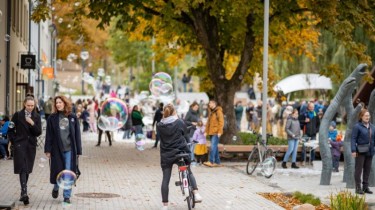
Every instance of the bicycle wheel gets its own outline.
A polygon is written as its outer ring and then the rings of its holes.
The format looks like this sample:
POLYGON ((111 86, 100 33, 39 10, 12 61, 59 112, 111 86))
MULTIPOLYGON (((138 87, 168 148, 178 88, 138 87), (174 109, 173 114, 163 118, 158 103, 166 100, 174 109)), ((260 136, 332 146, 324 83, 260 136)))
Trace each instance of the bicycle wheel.
POLYGON ((268 157, 263 161, 262 166, 262 171, 261 171, 265 178, 271 178, 273 174, 276 167, 276 161, 275 157, 271 156, 269 157, 268 157))
POLYGON ((260 160, 259 159, 259 153, 257 148, 254 148, 250 154, 248 160, 247 164, 246 169, 247 174, 250 175, 253 173, 257 166, 260 160))

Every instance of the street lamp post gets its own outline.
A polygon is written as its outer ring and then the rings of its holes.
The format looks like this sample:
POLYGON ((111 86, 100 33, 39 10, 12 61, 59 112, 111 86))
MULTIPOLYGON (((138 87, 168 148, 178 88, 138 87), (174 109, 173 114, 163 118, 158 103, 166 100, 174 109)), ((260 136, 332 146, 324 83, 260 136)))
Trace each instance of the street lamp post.
POLYGON ((84 50, 82 50, 80 54, 81 62, 82 66, 81 73, 82 80, 81 81, 81 90, 83 95, 85 95, 84 86, 84 82, 83 77, 85 70, 85 62, 89 57, 89 52, 84 50))

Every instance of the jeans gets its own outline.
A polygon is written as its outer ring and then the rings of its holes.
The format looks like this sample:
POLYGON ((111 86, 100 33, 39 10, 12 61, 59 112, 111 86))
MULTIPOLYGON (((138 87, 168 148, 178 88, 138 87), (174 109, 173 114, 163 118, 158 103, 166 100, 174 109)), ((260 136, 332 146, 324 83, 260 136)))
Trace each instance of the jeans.
POLYGON ((130 139, 131 137, 131 129, 126 129, 128 130, 125 130, 123 135, 123 139, 130 139))
POLYGON ((1 154, 4 158, 8 155, 6 155, 7 146, 9 142, 8 140, 4 138, 0 138, 0 152, 1 154))
POLYGON ((284 157, 283 162, 288 162, 289 157, 292 153, 292 163, 295 163, 296 161, 297 152, 298 144, 298 140, 296 139, 289 139, 288 142, 288 149, 284 157))
POLYGON ((354 174, 355 178, 355 182, 356 188, 361 188, 361 178, 362 172, 363 170, 363 175, 362 179, 363 189, 365 189, 367 188, 369 184, 368 181, 370 173, 372 162, 372 160, 373 156, 367 156, 363 154, 358 154, 358 155, 355 159, 355 170, 354 174))
MULTIPOLYGON (((64 152, 64 158, 65 166, 65 170, 72 170, 71 167, 71 151, 66 151, 68 152, 64 152)), ((71 193, 72 189, 64 189, 63 192, 63 197, 65 198, 69 198, 71 197, 71 193)), ((58 191, 59 190, 59 186, 56 184, 55 184, 53 189, 54 191, 58 191)), ((75 172, 74 170, 73 172, 75 172)))
POLYGON ((135 128, 135 135, 139 134, 143 134, 142 125, 138 125, 134 126, 135 128))
MULTIPOLYGON (((163 174, 163 178, 161 187, 162 201, 164 203, 168 203, 169 185, 170 180, 172 171, 173 165, 172 165, 169 167, 162 168, 163 174)), ((188 167, 188 171, 190 179, 190 183, 193 189, 194 190, 198 190, 195 178, 191 171, 190 167, 188 167)))
POLYGON ((211 137, 210 135, 211 142, 209 158, 209 161, 212 163, 220 164, 220 160, 218 148, 219 139, 218 135, 212 135, 211 137))

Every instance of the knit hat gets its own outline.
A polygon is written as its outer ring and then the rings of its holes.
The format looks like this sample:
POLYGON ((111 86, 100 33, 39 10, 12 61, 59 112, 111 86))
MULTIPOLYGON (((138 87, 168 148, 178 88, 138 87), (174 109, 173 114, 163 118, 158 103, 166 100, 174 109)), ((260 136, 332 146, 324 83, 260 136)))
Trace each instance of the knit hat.
POLYGON ((333 121, 330 123, 330 127, 331 125, 335 130, 336 128, 336 123, 337 122, 333 121))

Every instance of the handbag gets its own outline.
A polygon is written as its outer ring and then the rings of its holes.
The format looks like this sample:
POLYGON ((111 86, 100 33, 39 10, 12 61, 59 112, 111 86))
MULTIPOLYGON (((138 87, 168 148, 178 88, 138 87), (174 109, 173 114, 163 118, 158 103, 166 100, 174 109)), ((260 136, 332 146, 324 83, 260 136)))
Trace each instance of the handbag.
POLYGON ((369 151, 370 145, 371 144, 365 144, 361 145, 357 145, 357 149, 358 153, 367 153, 369 151))
POLYGON ((369 152, 371 143, 371 128, 370 126, 369 133, 369 142, 368 144, 358 145, 357 144, 357 149, 358 153, 365 153, 369 152))

